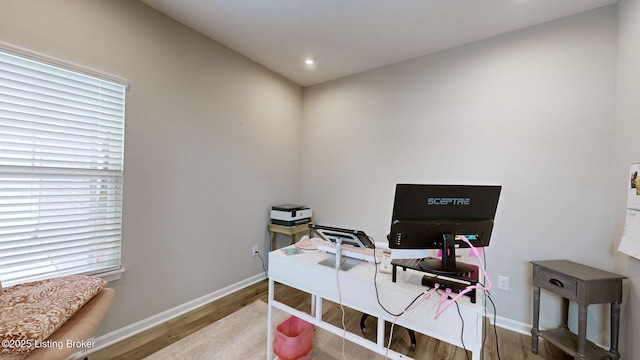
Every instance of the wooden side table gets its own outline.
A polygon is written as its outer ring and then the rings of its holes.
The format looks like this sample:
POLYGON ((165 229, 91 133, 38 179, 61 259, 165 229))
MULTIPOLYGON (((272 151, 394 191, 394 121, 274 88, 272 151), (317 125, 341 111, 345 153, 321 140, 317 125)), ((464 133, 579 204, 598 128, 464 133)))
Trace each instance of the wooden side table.
POLYGON ((310 231, 309 224, 315 224, 315 222, 311 222, 294 226, 287 226, 272 224, 270 223, 268 226, 271 236, 271 251, 276 250, 276 242, 277 234, 281 234, 289 237, 289 245, 294 244, 298 235, 303 234, 310 235, 310 231))
POLYGON ((619 359, 618 345, 620 314, 620 306, 622 299, 622 280, 626 277, 566 260, 551 260, 549 261, 532 261, 533 267, 533 301, 532 353, 538 354, 538 336, 543 338, 577 359, 619 359), (611 303, 611 345, 608 351, 599 347, 586 339, 587 325, 587 308, 589 304, 611 303), (540 301, 540 288, 551 291, 563 297, 562 319, 560 328, 541 331, 539 327, 540 301), (578 305, 578 331, 577 335, 570 331, 568 325, 568 315, 569 301, 575 301, 578 305))

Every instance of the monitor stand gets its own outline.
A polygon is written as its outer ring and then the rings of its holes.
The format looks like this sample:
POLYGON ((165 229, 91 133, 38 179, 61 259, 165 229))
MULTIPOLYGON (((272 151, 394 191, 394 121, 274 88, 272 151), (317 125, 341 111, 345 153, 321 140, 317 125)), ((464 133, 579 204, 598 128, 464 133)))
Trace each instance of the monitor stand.
POLYGON ((442 234, 442 243, 441 250, 442 254, 441 259, 433 258, 426 258, 420 262, 419 267, 424 271, 439 274, 454 276, 463 276, 472 273, 474 269, 472 265, 460 262, 456 262, 455 245, 455 236, 452 234, 442 234))
MULTIPOLYGON (((455 293, 459 293, 466 290, 470 286, 477 285, 478 281, 478 266, 465 264, 472 268, 470 272, 460 275, 451 275, 440 273, 436 273, 430 270, 425 270, 420 266, 426 259, 394 259, 392 262, 392 282, 396 283, 398 267, 402 268, 402 270, 410 269, 425 273, 422 279, 422 285, 433 289, 437 283, 440 288, 446 288, 450 289, 455 293)), ((476 303, 476 289, 472 289, 464 294, 470 298, 472 303, 476 303)), ((437 263, 441 263, 440 259, 432 259, 437 261, 437 263)))
MULTIPOLYGON (((363 263, 363 261, 356 259, 343 256, 341 259, 341 263, 339 266, 340 270, 345 271, 349 270, 359 264, 363 263)), ((336 256, 330 253, 326 258, 318 263, 318 264, 330 267, 335 269, 337 267, 336 260, 336 256)))

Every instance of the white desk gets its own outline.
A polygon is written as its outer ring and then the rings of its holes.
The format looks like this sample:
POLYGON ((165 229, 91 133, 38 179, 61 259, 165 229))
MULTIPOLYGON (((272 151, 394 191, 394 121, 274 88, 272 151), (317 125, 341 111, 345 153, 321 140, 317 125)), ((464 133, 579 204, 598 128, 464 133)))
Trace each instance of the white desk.
MULTIPOLYGON (((343 329, 323 321, 322 298, 338 304, 339 300, 335 269, 317 263, 332 255, 317 251, 307 251, 303 254, 286 256, 281 250, 275 250, 269 253, 269 289, 267 359, 273 359, 273 343, 275 326, 272 322, 273 307, 282 310, 339 336, 343 336, 343 329), (281 283, 303 291, 312 295, 312 308, 309 314, 299 311, 274 299, 274 282, 281 283)), ((457 346, 462 347, 461 337, 462 323, 455 305, 451 306, 435 320, 434 315, 440 298, 434 291, 432 297, 416 308, 403 315, 395 322, 398 325, 457 346)), ((363 262, 347 271, 340 271, 339 279, 343 305, 386 321, 393 322, 394 317, 385 312, 377 302, 373 280, 375 268, 374 263, 363 262)), ((421 284, 422 275, 409 270, 405 272, 398 268, 398 278, 396 283, 392 282, 391 275, 378 272, 377 279, 380 302, 392 313, 401 313, 415 297, 426 289, 421 284)), ((480 360, 480 351, 482 347, 482 330, 483 325, 481 299, 478 295, 478 303, 474 304, 466 297, 462 297, 458 302, 464 323, 464 347, 472 351, 472 360, 480 360)), ((346 332, 346 339, 380 354, 386 354, 384 335, 384 321, 378 321, 377 334, 377 342, 372 342, 354 333, 346 332)), ((389 350, 389 359, 408 359, 408 356, 389 350)))

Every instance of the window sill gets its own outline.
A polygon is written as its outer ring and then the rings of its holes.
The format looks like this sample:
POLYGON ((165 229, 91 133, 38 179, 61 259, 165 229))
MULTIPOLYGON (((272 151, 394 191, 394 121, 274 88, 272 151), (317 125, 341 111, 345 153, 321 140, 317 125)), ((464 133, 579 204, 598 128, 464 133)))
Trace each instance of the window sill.
POLYGON ((96 274, 94 276, 105 280, 108 282, 116 281, 120 279, 125 271, 125 270, 126 269, 122 268, 121 269, 110 271, 104 273, 96 274))

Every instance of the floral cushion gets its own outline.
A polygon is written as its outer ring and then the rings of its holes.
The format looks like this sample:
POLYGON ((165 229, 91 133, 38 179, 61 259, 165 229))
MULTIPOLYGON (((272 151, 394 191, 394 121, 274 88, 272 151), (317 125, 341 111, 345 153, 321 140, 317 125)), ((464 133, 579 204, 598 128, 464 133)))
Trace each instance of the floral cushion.
POLYGON ((0 358, 18 358, 25 356, 39 345, 44 346, 43 342, 80 308, 106 286, 106 281, 95 277, 80 275, 72 275, 51 279, 31 282, 12 286, 4 289, 0 296, 0 342, 0 358))

